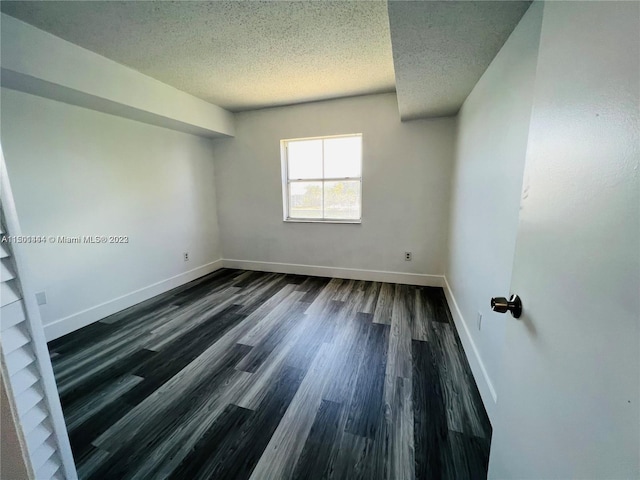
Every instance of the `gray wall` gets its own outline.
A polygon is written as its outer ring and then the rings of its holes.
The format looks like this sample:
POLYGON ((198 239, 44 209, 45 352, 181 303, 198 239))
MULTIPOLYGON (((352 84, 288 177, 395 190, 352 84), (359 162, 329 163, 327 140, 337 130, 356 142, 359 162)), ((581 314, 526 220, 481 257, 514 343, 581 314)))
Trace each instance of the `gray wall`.
POLYGON ((489 305, 490 297, 509 294, 519 212, 519 205, 533 95, 542 12, 542 4, 534 4, 523 18, 464 103, 458 118, 458 131, 452 189, 448 263, 446 277, 478 354, 481 372, 475 372, 489 414, 492 418, 495 407, 492 390, 498 390, 506 316, 491 312, 489 305), (477 312, 482 314, 481 330, 477 326, 477 312))
POLYGON ((220 259, 211 141, 207 139, 148 125, 2 88, 2 143, 23 235, 127 235, 129 244, 81 245, 40 244, 29 247, 27 261, 35 291, 45 290, 49 302, 41 307, 42 318, 49 338, 92 321, 142 300, 188 278, 182 274, 220 259), (190 262, 183 262, 183 251, 190 251, 190 262), (63 321, 52 330, 52 323, 63 321))
POLYGON ((426 274, 440 274, 444 272, 450 178, 456 122, 451 118, 400 123, 395 94, 385 94, 322 102, 243 113, 236 115, 236 138, 213 140, 222 246, 225 258, 244 260, 426 274), (280 140, 284 139, 348 133, 363 133, 363 196, 362 225, 283 223, 280 140), (404 261, 404 251, 413 251, 413 262, 404 261))

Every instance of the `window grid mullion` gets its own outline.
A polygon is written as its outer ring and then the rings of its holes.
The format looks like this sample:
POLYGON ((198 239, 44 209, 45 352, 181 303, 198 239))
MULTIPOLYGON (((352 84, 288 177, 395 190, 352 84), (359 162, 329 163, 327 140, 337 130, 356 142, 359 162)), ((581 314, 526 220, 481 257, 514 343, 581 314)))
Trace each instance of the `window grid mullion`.
POLYGON ((288 142, 284 142, 284 150, 285 160, 284 164, 285 172, 285 177, 287 181, 286 212, 285 210, 286 218, 291 218, 291 183, 289 177, 289 146, 288 142))
POLYGON ((320 182, 324 180, 327 181, 361 181, 362 177, 332 177, 330 178, 310 178, 306 179, 302 178, 303 179, 288 179, 288 183, 309 182, 320 182))
POLYGON ((325 216, 325 198, 324 194, 325 190, 325 138, 322 141, 322 178, 321 191, 321 195, 322 203, 321 201, 322 215, 322 220, 326 219, 325 216))

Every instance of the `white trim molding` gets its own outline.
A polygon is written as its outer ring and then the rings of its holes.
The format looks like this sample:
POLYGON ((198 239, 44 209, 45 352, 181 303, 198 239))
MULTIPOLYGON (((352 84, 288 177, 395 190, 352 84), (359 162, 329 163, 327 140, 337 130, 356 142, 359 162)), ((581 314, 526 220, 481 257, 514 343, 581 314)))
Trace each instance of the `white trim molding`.
POLYGON ((146 300, 220 269, 223 265, 224 260, 220 259, 196 268, 134 291, 103 303, 49 323, 44 326, 46 339, 50 341, 74 331, 146 300))
POLYGON ((310 265, 269 262, 228 259, 223 259, 224 268, 232 268, 277 273, 296 274, 314 276, 382 282, 426 286, 442 287, 444 278, 442 275, 433 275, 398 272, 333 267, 310 265))
POLYGON ((497 394, 494 386, 491 380, 469 330, 456 301, 452 290, 445 276, 443 276, 443 286, 445 294, 454 322, 457 331, 461 340, 463 347, 484 404, 490 419, 492 420, 497 400, 497 394))

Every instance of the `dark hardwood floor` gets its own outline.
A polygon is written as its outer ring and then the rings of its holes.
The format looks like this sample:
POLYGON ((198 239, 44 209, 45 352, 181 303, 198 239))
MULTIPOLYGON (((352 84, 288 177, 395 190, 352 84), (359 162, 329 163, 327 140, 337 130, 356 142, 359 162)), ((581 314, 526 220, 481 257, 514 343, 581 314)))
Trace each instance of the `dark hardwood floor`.
POLYGON ((370 282, 243 271, 223 269, 49 343, 49 347, 80 478, 110 479, 308 479, 467 479, 486 478, 491 428, 450 316, 442 289, 370 282))

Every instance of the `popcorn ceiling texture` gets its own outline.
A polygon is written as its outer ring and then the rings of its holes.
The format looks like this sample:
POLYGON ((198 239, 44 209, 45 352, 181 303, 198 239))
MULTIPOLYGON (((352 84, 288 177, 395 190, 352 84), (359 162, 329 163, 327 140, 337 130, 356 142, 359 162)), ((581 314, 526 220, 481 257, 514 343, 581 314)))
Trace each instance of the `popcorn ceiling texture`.
POLYGON ((359 1, 92 1, 3 1, 0 6, 3 12, 195 96, 234 112, 341 97, 397 91, 401 119, 454 115, 529 6, 529 1, 389 1, 359 1))
POLYGON ((195 2, 135 1, 127 2, 87 1, 1 2, 3 12, 198 97, 232 111, 236 111, 338 97, 395 91, 395 83, 386 2, 348 2, 344 1, 298 2, 195 2))
POLYGON ((466 98, 516 26, 530 5, 529 1, 390 1, 389 6, 389 18, 396 78, 396 86, 400 113, 403 120, 421 117, 447 116, 456 114, 466 98))

